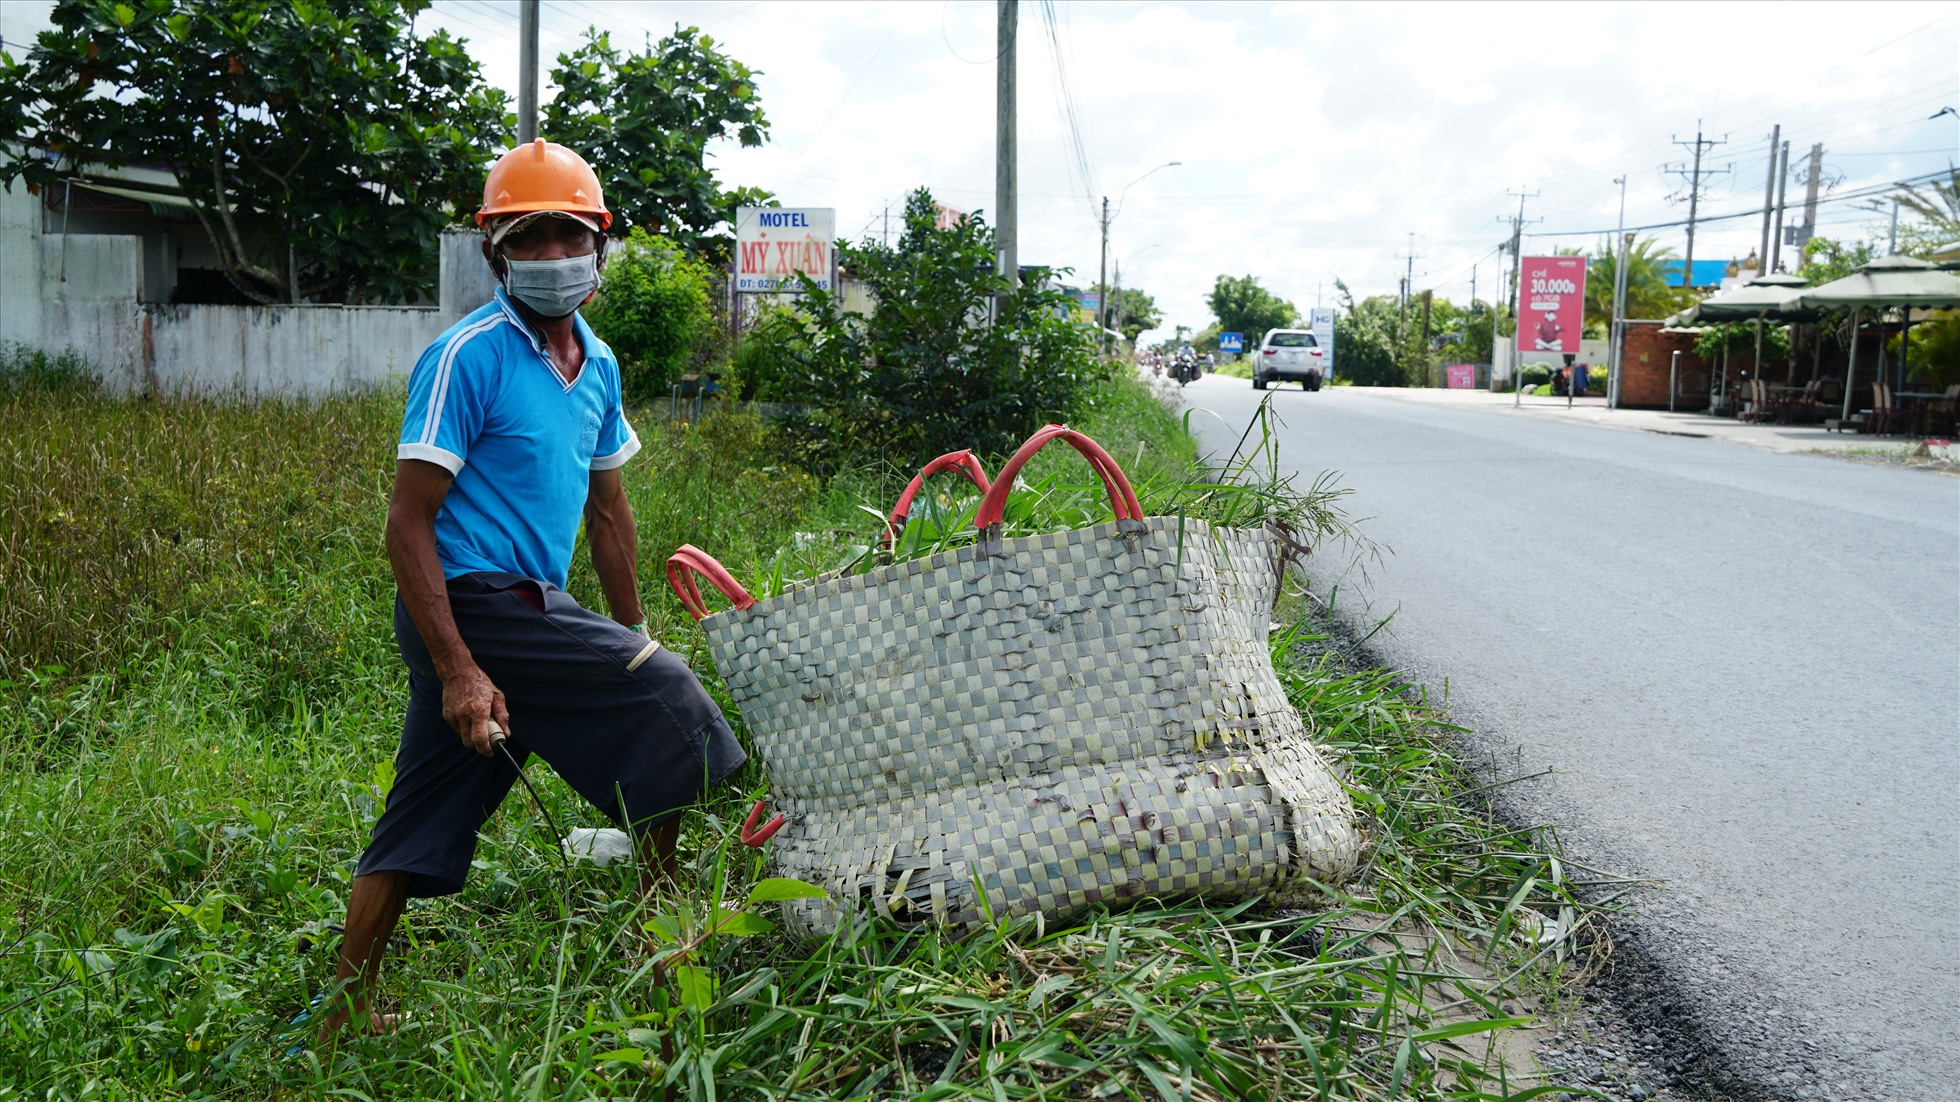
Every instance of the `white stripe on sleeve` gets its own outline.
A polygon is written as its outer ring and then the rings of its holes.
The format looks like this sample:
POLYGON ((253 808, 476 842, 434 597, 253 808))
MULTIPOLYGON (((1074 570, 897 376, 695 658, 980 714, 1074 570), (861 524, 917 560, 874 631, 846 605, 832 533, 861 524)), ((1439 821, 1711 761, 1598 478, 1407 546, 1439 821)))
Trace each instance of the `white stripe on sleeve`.
POLYGON ((623 466, 640 450, 641 444, 636 433, 632 433, 629 427, 629 438, 620 450, 607 456, 594 458, 588 467, 593 471, 603 471, 615 469, 623 466))
POLYGON ((503 323, 502 315, 494 315, 455 334, 444 349, 439 361, 426 412, 424 429, 419 444, 432 446, 436 440, 454 362, 459 351, 469 340, 503 323))
POLYGON ((421 460, 443 467, 453 476, 457 475, 465 465, 463 459, 450 451, 434 445, 416 443, 398 444, 397 460, 421 460))

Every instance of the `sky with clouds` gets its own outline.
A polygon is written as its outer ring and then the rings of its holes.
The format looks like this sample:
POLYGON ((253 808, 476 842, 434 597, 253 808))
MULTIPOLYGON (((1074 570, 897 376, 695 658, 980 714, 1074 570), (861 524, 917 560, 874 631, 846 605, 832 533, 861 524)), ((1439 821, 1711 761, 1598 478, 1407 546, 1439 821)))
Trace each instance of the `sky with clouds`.
MULTIPOLYGON (((1333 302, 1337 276, 1358 294, 1393 293, 1413 251, 1414 285, 1459 300, 1491 293, 1498 270, 1495 249, 1524 189, 1528 234, 1525 253, 1596 244, 1617 222, 1623 175, 1629 226, 1681 221, 1680 182, 1663 168, 1684 160, 1699 119, 1718 146, 1702 214, 1761 211, 1771 125, 1781 123, 1796 168, 1817 141, 1837 193, 1939 170, 1960 159, 1960 116, 1928 117, 1960 102, 1960 3, 1405 3, 1401 4, 1021 3, 1019 46, 1020 260, 1076 269, 1078 285, 1095 281, 1100 196, 1123 197, 1108 248, 1126 283, 1152 292, 1172 323, 1208 324, 1204 297, 1218 273, 1250 274, 1300 307, 1333 302)), ((841 235, 876 233, 910 189, 923 185, 951 207, 994 208, 996 4, 988 0, 888 3, 543 1, 541 44, 546 63, 596 25, 633 47, 682 25, 701 26, 730 54, 756 69, 772 135, 763 149, 720 145, 713 160, 724 182, 769 187, 788 206, 835 207, 841 235)), ((417 21, 467 37, 491 81, 516 90, 515 0, 440 0, 417 21)), ((1709 222, 1697 233, 1697 257, 1740 258, 1756 248, 1762 225, 1756 216, 1709 222)), ((1850 201, 1824 204, 1820 233, 1860 237, 1887 217, 1850 201)), ((1684 231, 1666 227, 1652 232, 1679 251, 1684 231)))

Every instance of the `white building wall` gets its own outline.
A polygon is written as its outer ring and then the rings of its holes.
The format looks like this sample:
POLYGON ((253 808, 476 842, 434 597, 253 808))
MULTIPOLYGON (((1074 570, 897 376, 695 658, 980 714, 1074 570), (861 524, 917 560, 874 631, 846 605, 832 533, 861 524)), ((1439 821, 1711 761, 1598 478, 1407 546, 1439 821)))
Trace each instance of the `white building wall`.
POLYGON ((83 358, 113 394, 267 398, 314 398, 381 385, 408 374, 423 349, 462 316, 489 300, 494 286, 473 232, 445 233, 440 245, 439 307, 173 305, 145 300, 146 259, 141 237, 69 233, 44 233, 40 200, 18 185, 0 193, 0 339, 55 353, 72 352, 83 358))
POLYGON ((39 238, 40 204, 38 198, 27 193, 25 182, 16 180, 10 187, 0 191, 0 342, 13 342, 35 347, 41 346, 41 286, 39 238))

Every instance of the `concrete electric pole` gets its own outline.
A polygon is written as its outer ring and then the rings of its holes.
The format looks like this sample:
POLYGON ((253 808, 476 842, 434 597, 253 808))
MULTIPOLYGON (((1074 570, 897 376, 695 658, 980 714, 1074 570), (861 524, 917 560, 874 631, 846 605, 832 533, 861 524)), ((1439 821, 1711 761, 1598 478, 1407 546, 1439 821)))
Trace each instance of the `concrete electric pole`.
POLYGON ((1783 241, 1789 168, 1788 161, 1790 143, 1786 140, 1781 143, 1777 167, 1776 206, 1774 228, 1771 235, 1771 256, 1765 259, 1766 271, 1780 271, 1782 266, 1780 256, 1783 241))
POLYGON ((1102 197, 1100 223, 1101 233, 1100 240, 1098 288, 1098 327, 1097 346, 1107 351, 1107 335, 1110 304, 1107 278, 1109 225, 1110 221, 1109 201, 1106 195, 1102 197))
MULTIPOLYGON (((1526 200, 1537 197, 1539 193, 1519 190, 1507 193, 1520 201, 1517 215, 1508 219, 1500 217, 1499 221, 1511 221, 1512 232, 1508 247, 1512 260, 1512 270, 1509 283, 1509 310, 1514 322, 1518 315, 1521 236, 1522 226, 1528 222, 1523 216, 1526 200)), ((1521 381, 1514 340, 1506 360, 1510 366, 1509 377, 1513 380, 1514 406, 1521 406, 1521 381)), ((1502 339, 1501 325, 1493 322, 1494 342, 1502 339)), ((1493 352, 1493 372, 1496 360, 1494 347, 1493 352)), ((1502 322, 1501 313, 1496 322, 1502 322)), ((1531 222, 1542 221, 1534 218, 1531 222)))
POLYGON ((1758 275, 1767 274, 1770 270, 1771 227, 1773 215, 1778 164, 1778 151, 1781 143, 1780 124, 1776 124, 1770 137, 1761 238, 1761 244, 1757 253, 1758 261, 1758 275))
MULTIPOLYGON (((1811 149, 1805 183, 1807 191, 1805 207, 1805 220, 1799 249, 1803 250, 1815 233, 1819 187, 1823 168, 1822 163, 1823 145, 1817 142, 1811 149)), ((1808 259, 1807 251, 1800 251, 1799 272, 1807 265, 1808 259)))
POLYGON ((1697 135, 1692 142, 1675 139, 1673 143, 1687 148, 1692 147, 1692 168, 1671 167, 1665 170, 1688 180, 1686 198, 1689 205, 1689 213, 1686 231, 1686 250, 1683 264, 1682 287, 1692 286, 1693 275, 1692 270, 1694 238, 1703 178, 1733 171, 1733 164, 1723 169, 1702 169, 1703 152, 1727 142, 1726 134, 1723 139, 1705 139, 1698 121, 1697 135))
POLYGON ((1018 0, 998 0, 997 67, 996 229, 1000 271, 1012 287, 1018 287, 1016 174, 1017 170, 1016 107, 1016 50, 1018 19, 1018 0))
POLYGON ((532 143, 538 136, 538 45, 540 10, 540 0, 519 0, 519 38, 520 60, 518 118, 518 143, 522 145, 532 143))

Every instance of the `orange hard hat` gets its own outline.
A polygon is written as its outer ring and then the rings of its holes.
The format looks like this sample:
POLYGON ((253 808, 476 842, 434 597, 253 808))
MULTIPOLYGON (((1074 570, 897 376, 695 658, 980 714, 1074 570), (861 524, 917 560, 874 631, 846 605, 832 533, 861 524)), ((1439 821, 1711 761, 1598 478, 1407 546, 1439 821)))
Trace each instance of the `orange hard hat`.
POLYGON ((598 178, 584 159, 568 148, 539 138, 529 145, 517 147, 500 157, 490 169, 484 187, 483 204, 474 217, 480 227, 496 215, 554 211, 591 215, 599 221, 601 229, 609 228, 612 218, 605 206, 598 178))

